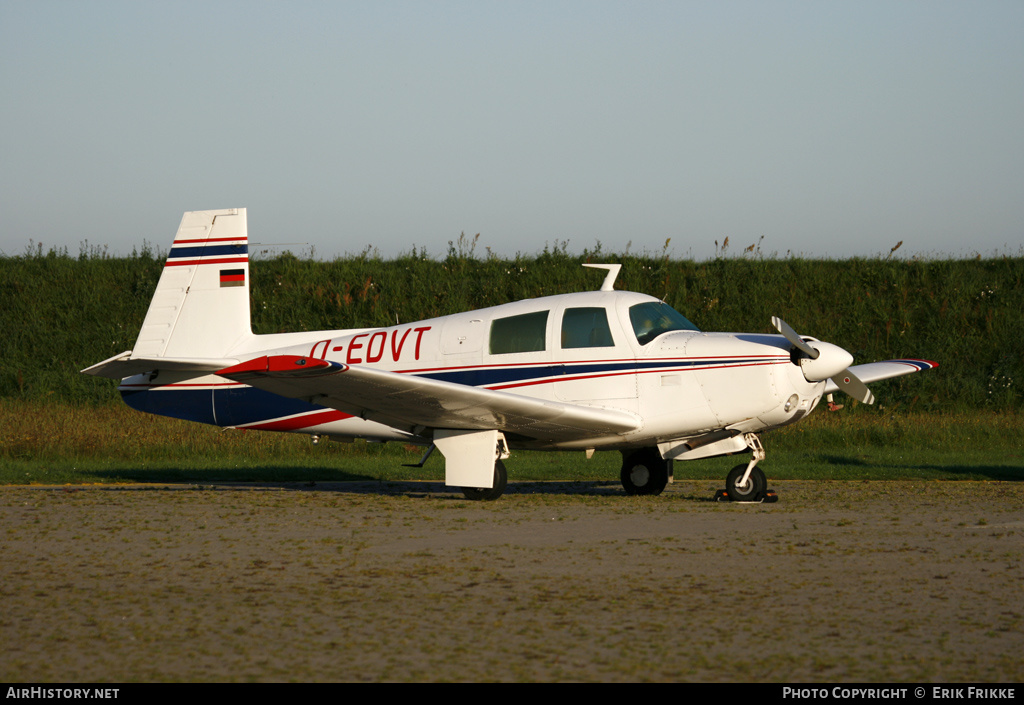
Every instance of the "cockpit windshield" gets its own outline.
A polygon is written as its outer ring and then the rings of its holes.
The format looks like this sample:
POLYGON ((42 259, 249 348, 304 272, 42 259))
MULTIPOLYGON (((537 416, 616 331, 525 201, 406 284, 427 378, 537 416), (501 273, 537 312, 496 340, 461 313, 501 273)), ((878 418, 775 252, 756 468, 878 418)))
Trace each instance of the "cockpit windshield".
POLYGON ((634 333, 639 343, 645 345, 664 333, 672 331, 700 331, 696 326, 666 303, 658 301, 651 301, 630 306, 629 314, 634 333))

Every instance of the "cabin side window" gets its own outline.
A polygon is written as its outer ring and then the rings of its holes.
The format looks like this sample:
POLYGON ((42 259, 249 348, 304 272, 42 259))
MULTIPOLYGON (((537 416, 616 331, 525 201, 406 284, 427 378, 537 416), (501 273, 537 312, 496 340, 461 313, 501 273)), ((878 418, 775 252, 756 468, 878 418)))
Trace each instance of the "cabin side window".
POLYGON ((563 349, 601 347, 613 347, 614 343, 609 326, 606 310, 600 307, 587 307, 585 308, 570 308, 565 310, 562 320, 561 335, 561 345, 563 349))
POLYGON ((546 350, 546 330, 549 311, 541 311, 532 313, 508 317, 494 320, 491 324, 489 350, 490 354, 501 354, 542 351, 546 350))

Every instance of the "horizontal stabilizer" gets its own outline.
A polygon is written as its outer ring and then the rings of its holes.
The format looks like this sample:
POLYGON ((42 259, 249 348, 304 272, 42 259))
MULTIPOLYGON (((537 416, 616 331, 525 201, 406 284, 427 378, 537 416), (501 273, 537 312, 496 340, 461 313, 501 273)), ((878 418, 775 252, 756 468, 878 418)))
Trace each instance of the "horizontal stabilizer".
MULTIPOLYGON (((900 359, 876 362, 853 366, 849 368, 862 383, 869 383, 905 375, 938 367, 938 363, 926 360, 910 359, 900 359)), ((834 381, 829 380, 824 390, 825 394, 834 393, 840 391, 839 387, 834 381)))
POLYGON ((237 364, 238 359, 186 358, 131 358, 131 351, 126 351, 81 371, 81 373, 118 380, 138 374, 159 370, 194 372, 198 374, 209 374, 230 365, 237 364))
POLYGON ((558 440, 577 438, 582 430, 589 435, 623 434, 641 427, 639 418, 623 411, 541 399, 356 365, 351 366, 292 356, 273 356, 259 358, 216 372, 221 376, 286 397, 298 398, 398 428, 409 427, 484 430, 497 430, 537 439, 558 440), (296 372, 295 368, 304 368, 314 363, 320 364, 307 372, 296 372), (306 365, 296 365, 298 359, 307 359, 306 365))

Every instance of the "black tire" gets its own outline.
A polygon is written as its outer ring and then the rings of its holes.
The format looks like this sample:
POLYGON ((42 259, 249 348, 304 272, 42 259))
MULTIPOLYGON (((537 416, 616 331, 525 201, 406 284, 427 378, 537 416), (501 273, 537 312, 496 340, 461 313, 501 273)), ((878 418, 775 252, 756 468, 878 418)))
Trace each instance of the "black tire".
POLYGON ((462 492, 467 499, 478 501, 493 501, 499 498, 505 491, 507 484, 507 472, 504 464, 500 459, 495 461, 494 470, 494 480, 492 488, 475 488, 463 487, 462 492))
POLYGON ((666 487, 668 480, 669 461, 661 458, 656 449, 651 448, 636 451, 624 457, 620 478, 623 487, 628 495, 659 495, 666 487))
POLYGON ((746 471, 747 464, 736 465, 728 474, 726 480, 726 491, 731 501, 750 502, 763 500, 767 484, 766 478, 761 468, 754 466, 746 485, 742 487, 738 485, 746 471))

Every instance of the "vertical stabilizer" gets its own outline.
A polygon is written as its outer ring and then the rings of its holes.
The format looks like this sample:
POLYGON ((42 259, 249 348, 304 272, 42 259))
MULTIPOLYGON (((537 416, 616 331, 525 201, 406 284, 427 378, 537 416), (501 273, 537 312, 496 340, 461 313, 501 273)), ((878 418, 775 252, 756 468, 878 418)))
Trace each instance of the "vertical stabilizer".
POLYGON ((251 336, 246 208, 188 212, 183 217, 132 354, 131 358, 220 358, 225 356, 244 339, 251 336))

